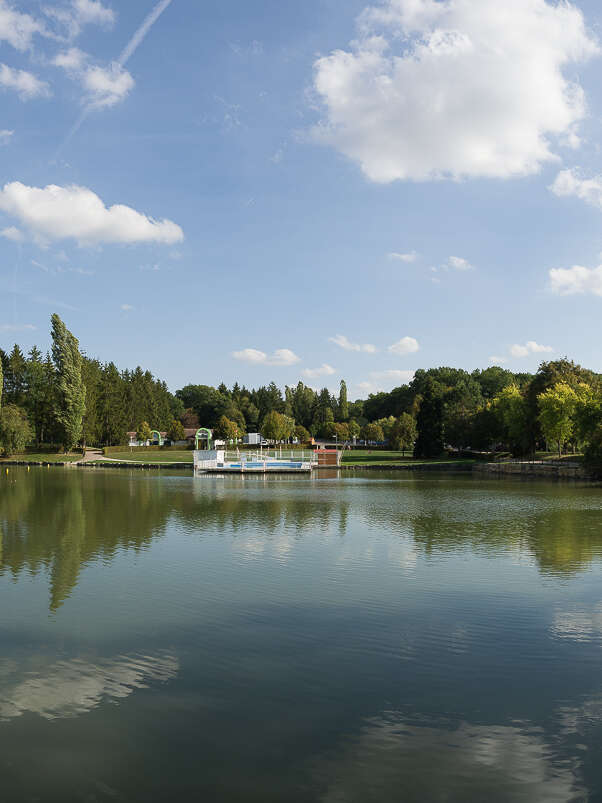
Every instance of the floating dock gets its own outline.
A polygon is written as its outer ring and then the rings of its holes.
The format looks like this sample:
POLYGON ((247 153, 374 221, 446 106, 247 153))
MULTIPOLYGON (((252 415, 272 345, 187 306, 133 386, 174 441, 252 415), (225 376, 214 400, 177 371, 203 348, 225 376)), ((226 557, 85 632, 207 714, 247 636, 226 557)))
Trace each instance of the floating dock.
POLYGON ((219 450, 198 450, 194 452, 194 473, 245 474, 304 473, 310 473, 321 465, 320 456, 317 451, 280 449, 272 450, 230 452, 219 450))

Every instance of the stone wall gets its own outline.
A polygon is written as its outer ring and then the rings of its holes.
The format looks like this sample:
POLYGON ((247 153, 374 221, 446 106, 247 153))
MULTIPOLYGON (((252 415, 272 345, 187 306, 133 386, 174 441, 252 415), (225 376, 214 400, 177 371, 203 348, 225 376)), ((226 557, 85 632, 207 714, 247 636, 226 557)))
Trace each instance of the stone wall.
POLYGON ((545 477, 553 479, 592 480, 591 475, 581 466, 577 464, 552 464, 540 462, 501 462, 497 463, 478 463, 474 465, 473 470, 478 473, 505 475, 515 475, 537 477, 545 477))

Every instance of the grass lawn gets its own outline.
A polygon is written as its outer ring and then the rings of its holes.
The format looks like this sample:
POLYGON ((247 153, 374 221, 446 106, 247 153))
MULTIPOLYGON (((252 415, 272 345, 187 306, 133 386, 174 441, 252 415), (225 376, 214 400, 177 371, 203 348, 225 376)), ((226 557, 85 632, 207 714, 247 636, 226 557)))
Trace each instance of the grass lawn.
POLYGON ((362 450, 349 450, 344 452, 342 460, 342 466, 348 466, 361 465, 365 466, 376 465, 380 466, 387 465, 399 465, 410 464, 415 465, 449 463, 470 463, 475 461, 469 459, 463 460, 445 457, 434 459, 425 459, 415 460, 408 451, 404 454, 400 451, 362 450))
POLYGON ((25 462, 62 463, 74 462, 82 459, 82 453, 72 454, 49 453, 43 452, 37 453, 31 452, 21 454, 16 454, 8 458, 0 457, 0 462, 12 461, 25 462))
POLYGON ((193 463, 193 452, 189 450, 184 450, 180 451, 161 451, 143 452, 139 451, 131 452, 126 451, 122 452, 115 452, 107 456, 107 459, 114 461, 145 463, 163 463, 167 464, 174 463, 193 463))

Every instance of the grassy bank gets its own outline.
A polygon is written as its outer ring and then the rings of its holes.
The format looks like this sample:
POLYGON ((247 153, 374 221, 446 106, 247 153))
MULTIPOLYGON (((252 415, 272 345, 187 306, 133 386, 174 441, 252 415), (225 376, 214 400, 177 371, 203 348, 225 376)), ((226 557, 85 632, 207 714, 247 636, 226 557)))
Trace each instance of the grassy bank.
POLYGON ((193 463, 193 453, 189 450, 173 451, 157 451, 143 452, 139 451, 131 452, 117 452, 113 453, 109 456, 111 461, 142 463, 164 464, 179 463, 193 463))
POLYGON ((405 454, 400 451, 362 450, 349 450, 344 453, 342 460, 342 467, 368 467, 372 466, 384 467, 429 465, 452 464, 465 464, 475 462, 471 459, 461 459, 444 457, 433 459, 415 459, 406 452, 405 454))
POLYGON ((82 459, 82 453, 72 454, 68 454, 41 452, 26 452, 28 453, 17 454, 7 457, 1 457, 0 462, 42 463, 66 463, 75 462, 82 459))

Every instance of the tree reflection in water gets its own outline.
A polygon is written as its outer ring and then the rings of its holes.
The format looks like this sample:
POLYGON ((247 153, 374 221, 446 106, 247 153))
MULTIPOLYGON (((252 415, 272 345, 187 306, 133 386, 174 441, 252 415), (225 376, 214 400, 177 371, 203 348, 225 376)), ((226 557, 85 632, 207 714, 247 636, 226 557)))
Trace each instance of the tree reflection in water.
POLYGON ((534 560, 542 573, 570 575, 587 568, 602 552, 602 531, 598 525, 601 504, 589 490, 553 485, 525 485, 495 481, 479 484, 464 480, 387 480, 380 473, 377 479, 347 480, 310 480, 262 478, 193 479, 188 475, 173 476, 144 472, 42 469, 29 472, 14 469, 0 484, 0 575, 49 572, 51 611, 56 611, 77 585, 82 567, 97 561, 109 561, 121 550, 145 550, 155 539, 165 535, 170 521, 188 533, 211 535, 252 533, 267 540, 284 532, 293 539, 308 533, 345 535, 350 526, 368 527, 413 538, 417 557, 468 549, 491 556, 512 552, 528 560, 534 560))

